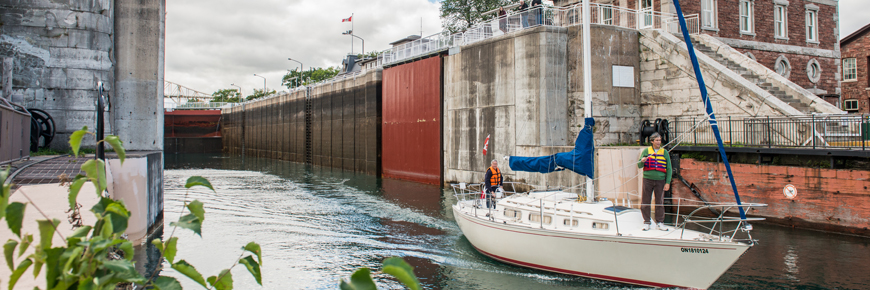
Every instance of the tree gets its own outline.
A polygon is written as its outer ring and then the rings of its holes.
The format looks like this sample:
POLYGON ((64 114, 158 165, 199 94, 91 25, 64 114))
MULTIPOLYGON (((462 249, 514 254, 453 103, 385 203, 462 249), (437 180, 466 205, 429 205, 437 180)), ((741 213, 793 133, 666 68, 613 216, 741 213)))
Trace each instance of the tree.
POLYGON ((367 57, 375 58, 382 52, 376 51, 372 51, 368 53, 363 53, 357 54, 357 57, 360 59, 369 58, 367 57))
POLYGON ((442 0, 440 9, 442 22, 442 27, 450 33, 455 33, 466 30, 475 25, 490 19, 497 17, 497 13, 492 13, 484 16, 482 13, 510 4, 510 0, 442 0))
POLYGON ((289 71, 282 79, 282 85, 283 85, 290 89, 300 86, 308 85, 329 79, 335 77, 341 70, 337 67, 329 67, 325 68, 316 68, 311 70, 299 72, 300 71, 289 71))
POLYGON ((237 103, 241 101, 241 96, 237 89, 222 89, 213 93, 212 96, 214 97, 210 102, 220 102, 237 103))
POLYGON ((254 89, 254 93, 253 94, 246 97, 246 100, 252 100, 261 98, 269 96, 275 94, 276 92, 275 90, 267 91, 254 89))

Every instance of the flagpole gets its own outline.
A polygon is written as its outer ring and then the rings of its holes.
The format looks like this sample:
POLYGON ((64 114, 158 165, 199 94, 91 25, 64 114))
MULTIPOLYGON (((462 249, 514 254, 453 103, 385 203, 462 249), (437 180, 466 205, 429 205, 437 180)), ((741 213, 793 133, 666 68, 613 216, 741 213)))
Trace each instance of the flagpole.
MULTIPOLYGON (((354 15, 353 16, 353 12, 352 15, 350 19, 351 25, 352 23, 351 35, 355 34, 354 33, 354 24, 353 19, 352 19, 354 15)), ((353 53, 354 46, 353 41, 353 37, 351 37, 352 50, 351 53, 352 55, 353 53)))

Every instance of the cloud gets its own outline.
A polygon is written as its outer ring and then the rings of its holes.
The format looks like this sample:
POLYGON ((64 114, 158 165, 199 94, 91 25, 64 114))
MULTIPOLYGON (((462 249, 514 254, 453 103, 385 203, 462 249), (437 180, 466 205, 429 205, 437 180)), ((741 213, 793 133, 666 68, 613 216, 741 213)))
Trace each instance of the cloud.
MULTIPOLYGON (((245 1, 215 0, 187 0, 183 1, 167 1, 165 56, 165 79, 207 93, 237 85, 242 86, 244 94, 251 94, 254 88, 262 89, 264 81, 253 73, 267 77, 267 89, 281 91, 280 79, 288 69, 298 68, 298 64, 287 60, 289 56, 302 62, 306 68, 315 67, 337 66, 351 50, 351 37, 340 33, 351 29, 351 23, 340 21, 353 15, 353 28, 356 35, 364 39, 366 51, 389 49, 388 43, 413 34, 420 34, 421 20, 424 36, 440 32, 439 3, 425 0, 377 0, 365 1, 343 0, 318 1, 308 0, 267 0, 245 1)), ((353 37, 353 53, 361 52, 362 41, 353 37)))
POLYGON ((839 0, 839 13, 840 27, 839 36, 841 39, 862 27, 870 23, 870 9, 867 8, 868 0, 839 0))

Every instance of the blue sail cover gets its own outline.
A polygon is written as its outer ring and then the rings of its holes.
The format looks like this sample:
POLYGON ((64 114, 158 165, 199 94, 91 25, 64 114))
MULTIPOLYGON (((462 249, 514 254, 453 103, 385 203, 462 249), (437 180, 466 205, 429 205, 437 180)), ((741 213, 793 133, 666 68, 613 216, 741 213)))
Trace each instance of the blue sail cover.
POLYGON ((520 171, 546 173, 567 169, 586 176, 593 177, 594 173, 594 150, 593 133, 592 128, 595 123, 594 118, 585 118, 585 123, 584 127, 578 135, 576 140, 574 149, 568 152, 558 153, 550 156, 532 157, 510 156, 509 161, 510 168, 515 171, 520 171))

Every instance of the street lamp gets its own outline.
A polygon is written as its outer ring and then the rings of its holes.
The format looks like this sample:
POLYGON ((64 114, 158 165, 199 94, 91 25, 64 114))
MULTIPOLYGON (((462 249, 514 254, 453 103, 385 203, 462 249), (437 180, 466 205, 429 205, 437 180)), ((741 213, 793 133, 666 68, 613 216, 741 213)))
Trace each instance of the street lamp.
POLYGON ((364 39, 355 35, 354 35, 352 30, 349 30, 341 34, 345 35, 349 35, 353 37, 355 37, 361 40, 362 42, 362 54, 365 55, 364 43, 364 39))
POLYGON ((264 87, 263 94, 265 97, 266 91, 266 78, 262 76, 256 74, 252 74, 255 76, 260 77, 264 79, 264 87))
MULTIPOLYGON (((296 77, 294 77, 287 79, 287 82, 294 88, 298 87, 298 76, 296 77), (295 86, 293 85, 296 84, 295 86)), ((293 72, 295 72, 295 70, 288 70, 286 71, 292 75, 293 72)))
MULTIPOLYGON (((300 61, 292 59, 293 58, 288 58, 289 61, 293 61, 299 63, 300 65, 300 75, 303 76, 304 76, 304 68, 303 64, 300 61)), ((301 81, 304 83, 305 80, 304 77, 303 77, 301 81)))
POLYGON ((238 87, 239 89, 238 93, 237 94, 240 99, 241 99, 241 96, 242 92, 241 94, 242 89, 241 87, 234 84, 231 84, 231 86, 238 87))

